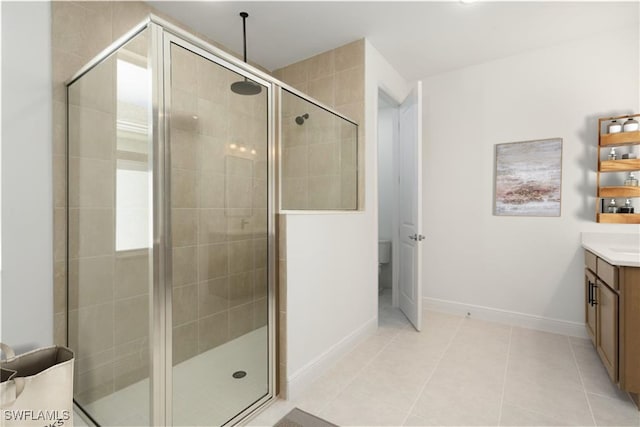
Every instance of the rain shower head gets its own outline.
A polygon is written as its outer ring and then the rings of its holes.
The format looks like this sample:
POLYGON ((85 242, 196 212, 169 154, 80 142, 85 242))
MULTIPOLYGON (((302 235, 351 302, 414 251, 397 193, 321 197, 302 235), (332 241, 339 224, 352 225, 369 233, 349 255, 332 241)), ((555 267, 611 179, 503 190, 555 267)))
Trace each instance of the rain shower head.
MULTIPOLYGON (((255 95, 261 92, 262 87, 257 83, 250 80, 246 78, 243 80, 231 84, 231 90, 235 93, 242 95, 255 95)), ((243 22, 243 40, 244 54, 243 59, 246 64, 247 60, 246 35, 246 18, 249 16, 247 12, 242 12, 239 14, 242 18, 243 22)))
POLYGON ((235 93, 242 95, 255 95, 261 92, 261 86, 253 81, 246 79, 232 83, 231 86, 231 90, 235 93))
POLYGON ((304 114, 295 118, 295 122, 299 125, 303 125, 305 121, 305 120, 309 118, 309 114, 307 113, 304 114))

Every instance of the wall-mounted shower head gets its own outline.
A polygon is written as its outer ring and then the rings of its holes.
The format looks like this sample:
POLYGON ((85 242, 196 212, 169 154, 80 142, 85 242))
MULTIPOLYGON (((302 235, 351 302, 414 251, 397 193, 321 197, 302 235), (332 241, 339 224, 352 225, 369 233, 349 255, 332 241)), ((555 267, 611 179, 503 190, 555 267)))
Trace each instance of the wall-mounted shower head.
POLYGON ((309 114, 307 113, 304 114, 295 118, 295 122, 299 125, 303 125, 305 121, 305 120, 309 118, 309 114))

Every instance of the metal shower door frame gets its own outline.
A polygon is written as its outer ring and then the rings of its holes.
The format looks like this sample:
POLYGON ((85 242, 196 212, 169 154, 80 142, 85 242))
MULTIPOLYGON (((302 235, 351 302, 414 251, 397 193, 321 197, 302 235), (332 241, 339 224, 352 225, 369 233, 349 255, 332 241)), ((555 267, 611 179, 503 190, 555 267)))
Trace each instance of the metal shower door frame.
MULTIPOLYGON (((266 404, 275 398, 276 364, 276 335, 275 218, 276 211, 275 174, 276 167, 274 85, 281 85, 276 79, 180 28, 151 14, 87 63, 65 83, 67 90, 70 85, 96 67, 145 30, 149 30, 147 57, 150 80, 151 103, 149 122, 151 126, 149 141, 153 157, 152 183, 153 223, 153 259, 151 264, 152 278, 149 284, 150 298, 149 316, 150 358, 150 424, 158 426, 172 425, 172 373, 172 308, 171 209, 170 176, 171 164, 169 123, 171 110, 170 87, 170 57, 168 49, 173 42, 215 63, 263 85, 267 93, 268 106, 267 110, 268 146, 267 154, 268 176, 267 202, 268 222, 268 326, 268 390, 267 394, 250 405, 243 411, 228 421, 226 425, 233 425, 250 417, 266 404)), ((87 422, 98 424, 76 401, 76 406, 87 422)), ((67 202, 67 252, 69 247, 68 200, 67 202)), ((67 346, 68 342, 69 319, 67 315, 67 346)), ((69 257, 67 253, 67 270, 69 257)), ((68 183, 68 167, 66 173, 68 183)))
POLYGON ((233 425, 247 418, 268 402, 275 398, 276 341, 275 256, 275 195, 274 92, 273 83, 247 70, 245 64, 226 53, 181 29, 152 16, 150 24, 151 32, 151 58, 157 62, 151 67, 153 74, 153 135, 154 152, 165 154, 155 159, 158 172, 154 177, 154 194, 162 194, 165 200, 157 200, 154 211, 158 216, 160 226, 154 229, 154 303, 152 309, 153 354, 154 354, 152 383, 160 386, 152 386, 152 425, 171 425, 173 392, 172 334, 171 215, 170 174, 171 169, 170 148, 171 93, 170 71, 171 65, 170 48, 173 43, 261 85, 267 92, 267 117, 268 139, 267 143, 268 185, 267 195, 268 233, 268 361, 268 393, 224 424, 233 425), (156 188, 163 193, 155 193, 156 188))
MULTIPOLYGON (((65 83, 67 102, 67 110, 69 106, 69 87, 74 83, 112 56, 117 54, 119 50, 147 29, 151 31, 150 27, 152 18, 151 16, 139 23, 99 53, 82 67, 69 79, 65 83)), ((65 237, 66 243, 66 258, 65 262, 67 297, 68 302, 69 286, 69 242, 70 238, 69 233, 70 225, 69 210, 69 193, 67 190, 66 201, 66 233, 65 237)), ((99 425, 90 413, 73 398, 74 407, 87 424, 99 425)), ((69 153, 70 118, 67 113, 66 124, 66 148, 67 158, 65 176, 66 185, 68 186, 70 174, 68 157, 69 153)), ((67 303, 66 330, 65 336, 66 345, 69 346, 69 325, 70 319, 68 315, 69 308, 67 303)), ((152 50, 149 42, 147 52, 147 59, 149 65, 150 63, 152 50)), ((157 135, 157 132, 153 131, 149 135, 149 144, 152 144, 153 140, 157 135)), ((150 114, 149 123, 155 123, 155 119, 151 110, 150 114)), ((149 290, 151 299, 153 289, 150 282, 149 290)), ((150 334, 153 333, 153 323, 150 323, 150 334)), ((151 383, 154 379, 151 373, 149 377, 151 383)), ((154 210, 154 226, 155 228, 156 214, 154 210)), ((153 304, 150 304, 150 313, 153 309, 153 304)), ((151 354, 153 349, 150 343, 150 352, 151 354)), ((149 365, 153 370, 153 362, 149 365)), ((151 341, 154 335, 149 335, 151 341)), ((154 357, 150 354, 150 358, 154 357)))

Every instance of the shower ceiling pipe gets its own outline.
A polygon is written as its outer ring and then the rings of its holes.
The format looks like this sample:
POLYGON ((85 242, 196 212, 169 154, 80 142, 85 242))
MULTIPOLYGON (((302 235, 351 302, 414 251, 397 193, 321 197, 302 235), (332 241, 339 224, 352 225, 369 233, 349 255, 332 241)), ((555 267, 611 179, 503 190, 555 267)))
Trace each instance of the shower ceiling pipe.
MULTIPOLYGON (((234 82, 231 86, 231 90, 235 93, 242 95, 255 95, 260 93, 262 89, 260 85, 250 80, 245 77, 242 81, 234 82)), ((239 14, 242 18, 243 24, 243 61, 247 64, 247 55, 246 32, 246 18, 249 16, 247 12, 242 12, 239 14)))

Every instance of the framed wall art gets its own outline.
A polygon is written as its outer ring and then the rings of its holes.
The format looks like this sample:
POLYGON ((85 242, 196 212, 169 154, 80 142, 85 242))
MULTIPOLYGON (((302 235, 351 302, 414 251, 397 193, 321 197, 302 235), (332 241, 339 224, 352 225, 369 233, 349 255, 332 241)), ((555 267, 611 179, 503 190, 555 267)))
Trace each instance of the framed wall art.
POLYGON ((561 138, 499 144, 495 145, 495 170, 494 215, 505 216, 527 216, 558 217, 561 213, 562 142, 561 138))

